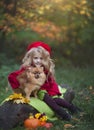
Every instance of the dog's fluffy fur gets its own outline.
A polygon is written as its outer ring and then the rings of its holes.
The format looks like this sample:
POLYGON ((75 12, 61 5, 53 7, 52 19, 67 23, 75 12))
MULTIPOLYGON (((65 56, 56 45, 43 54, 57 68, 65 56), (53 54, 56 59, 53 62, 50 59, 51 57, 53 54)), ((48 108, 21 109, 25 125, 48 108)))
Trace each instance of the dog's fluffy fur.
POLYGON ((24 91, 25 94, 28 99, 30 99, 30 94, 31 96, 33 92, 35 98, 36 96, 37 98, 37 92, 44 83, 46 79, 46 76, 44 72, 43 67, 30 67, 28 68, 23 72, 21 74, 17 76, 17 78, 20 84, 20 88, 23 92, 24 91))

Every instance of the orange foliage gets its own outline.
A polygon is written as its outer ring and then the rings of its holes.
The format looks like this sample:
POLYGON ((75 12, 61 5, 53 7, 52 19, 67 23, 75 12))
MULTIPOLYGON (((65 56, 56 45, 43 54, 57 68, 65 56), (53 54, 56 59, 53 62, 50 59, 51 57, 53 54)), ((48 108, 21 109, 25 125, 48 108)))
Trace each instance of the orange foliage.
POLYGON ((40 22, 37 23, 31 22, 30 25, 33 30, 40 34, 42 34, 43 37, 46 37, 44 36, 49 37, 53 39, 54 38, 59 39, 60 37, 58 35, 61 31, 59 27, 55 26, 54 24, 50 22, 44 23, 38 23, 40 22))

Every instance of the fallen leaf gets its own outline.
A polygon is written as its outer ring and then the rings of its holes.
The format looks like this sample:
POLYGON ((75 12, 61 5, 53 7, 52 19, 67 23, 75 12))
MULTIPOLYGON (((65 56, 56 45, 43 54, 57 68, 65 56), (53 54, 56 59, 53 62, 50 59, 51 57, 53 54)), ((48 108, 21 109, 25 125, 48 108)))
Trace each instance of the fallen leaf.
POLYGON ((75 127, 71 124, 65 124, 64 127, 64 128, 68 129, 66 128, 73 128, 75 127))
POLYGON ((77 121, 79 121, 79 119, 74 117, 73 116, 72 120, 77 121))
POLYGON ((87 96, 85 99, 88 100, 91 98, 87 96))
POLYGON ((6 86, 6 92, 10 91, 9 90, 8 86, 7 88, 6 86))
POLYGON ((91 90, 94 88, 91 86, 88 88, 91 90))
POLYGON ((80 115, 80 117, 83 117, 86 113, 85 112, 81 112, 80 115))

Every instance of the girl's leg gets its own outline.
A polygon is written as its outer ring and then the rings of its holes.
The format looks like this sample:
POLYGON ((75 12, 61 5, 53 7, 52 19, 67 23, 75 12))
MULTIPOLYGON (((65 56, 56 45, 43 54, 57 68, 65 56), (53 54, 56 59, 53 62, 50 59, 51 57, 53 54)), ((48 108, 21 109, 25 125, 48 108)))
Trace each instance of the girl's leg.
POLYGON ((60 116, 62 119, 66 120, 70 120, 71 118, 71 116, 62 108, 57 104, 53 98, 50 97, 52 96, 50 96, 46 93, 44 97, 43 101, 46 102, 47 105, 50 106, 52 110, 56 112, 56 114, 60 116))
POLYGON ((80 110, 77 109, 79 108, 75 106, 76 105, 71 104, 65 100, 61 98, 54 98, 54 101, 59 105, 63 107, 68 109, 72 114, 75 113, 76 113, 80 110))
POLYGON ((75 97, 75 92, 74 91, 69 85, 65 84, 61 84, 61 86, 60 84, 61 88, 65 88, 66 90, 66 92, 64 94, 64 98, 67 102, 72 103, 72 102, 75 97))
POLYGON ((72 103, 73 99, 75 98, 75 94, 73 90, 69 89, 68 89, 64 95, 64 98, 67 102, 72 103))

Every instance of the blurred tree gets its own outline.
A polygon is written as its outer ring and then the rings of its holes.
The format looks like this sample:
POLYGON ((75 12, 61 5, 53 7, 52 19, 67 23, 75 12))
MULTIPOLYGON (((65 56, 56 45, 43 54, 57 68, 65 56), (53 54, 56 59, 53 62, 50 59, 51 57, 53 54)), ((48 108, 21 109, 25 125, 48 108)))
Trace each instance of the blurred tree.
MULTIPOLYGON (((0 39, 1 47, 5 49, 6 42, 6 38, 7 34, 22 30, 33 30, 38 33, 43 37, 47 37, 58 43, 57 45, 60 49, 62 55, 70 58, 74 60, 81 57, 78 53, 80 52, 81 55, 84 55, 83 58, 85 58, 85 52, 87 52, 88 57, 92 56, 93 51, 94 43, 93 45, 94 39, 94 35, 93 37, 94 31, 94 4, 93 0, 72 0, 74 1, 66 0, 38 0, 3 0, 1 1, 0 2, 0 39)), ((15 36, 12 37, 12 41, 15 41, 15 36)), ((12 47, 13 42, 9 44, 12 47)))
POLYGON ((17 15, 16 14, 16 12, 17 0, 3 0, 4 8, 4 13, 8 13, 12 15, 13 16, 17 15))

